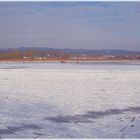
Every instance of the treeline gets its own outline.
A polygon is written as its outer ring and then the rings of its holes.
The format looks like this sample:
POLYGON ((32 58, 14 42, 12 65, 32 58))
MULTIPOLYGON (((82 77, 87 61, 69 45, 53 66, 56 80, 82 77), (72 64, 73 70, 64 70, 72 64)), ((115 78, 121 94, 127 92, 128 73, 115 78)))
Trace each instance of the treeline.
POLYGON ((23 51, 17 50, 16 49, 8 52, 0 52, 0 59, 21 59, 28 58, 33 59, 38 57, 49 58, 62 58, 67 59, 71 56, 69 55, 71 54, 65 53, 62 51, 43 51, 31 50, 27 50, 23 51))
POLYGON ((20 59, 29 60, 82 60, 80 61, 88 60, 92 61, 97 60, 140 60, 140 54, 130 54, 112 55, 107 55, 99 54, 101 55, 89 54, 78 53, 70 52, 72 53, 65 52, 62 50, 35 50, 31 49, 27 50, 13 49, 8 50, 0 51, 0 60, 22 60, 20 59))

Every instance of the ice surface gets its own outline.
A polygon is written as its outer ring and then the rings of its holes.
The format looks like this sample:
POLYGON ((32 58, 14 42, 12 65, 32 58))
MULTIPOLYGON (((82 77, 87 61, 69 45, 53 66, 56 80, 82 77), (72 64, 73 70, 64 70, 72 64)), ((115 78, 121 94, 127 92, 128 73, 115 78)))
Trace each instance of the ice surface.
POLYGON ((76 64, 72 63, 70 64, 48 63, 0 63, 0 137, 3 138, 140 138, 140 67, 139 63, 111 64, 112 63, 101 64, 97 63, 89 64, 76 64))

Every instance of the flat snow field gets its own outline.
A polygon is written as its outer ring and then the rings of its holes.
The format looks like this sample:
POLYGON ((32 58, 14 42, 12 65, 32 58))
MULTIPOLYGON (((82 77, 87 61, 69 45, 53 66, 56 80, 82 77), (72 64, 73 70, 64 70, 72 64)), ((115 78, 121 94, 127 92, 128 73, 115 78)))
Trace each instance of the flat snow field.
POLYGON ((140 63, 103 63, 77 64, 71 63, 67 64, 53 63, 0 63, 0 138, 140 138, 140 63))

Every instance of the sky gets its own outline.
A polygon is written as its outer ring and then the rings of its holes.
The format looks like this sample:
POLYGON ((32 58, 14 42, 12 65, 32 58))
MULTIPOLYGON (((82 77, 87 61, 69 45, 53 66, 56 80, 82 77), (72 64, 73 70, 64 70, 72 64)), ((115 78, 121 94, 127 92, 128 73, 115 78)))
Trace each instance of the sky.
POLYGON ((84 49, 104 49, 131 50, 140 51, 140 2, 0 2, 0 48, 7 48, 30 47, 35 47, 58 48, 84 49))

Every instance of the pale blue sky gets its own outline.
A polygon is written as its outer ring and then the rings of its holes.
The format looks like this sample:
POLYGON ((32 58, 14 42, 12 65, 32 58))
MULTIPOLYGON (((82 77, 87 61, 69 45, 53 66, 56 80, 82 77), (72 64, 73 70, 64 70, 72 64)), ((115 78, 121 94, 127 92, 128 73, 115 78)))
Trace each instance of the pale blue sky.
POLYGON ((19 47, 34 47, 65 48, 69 48, 100 49, 113 49, 136 50, 140 50, 140 2, 10 2, 0 2, 0 48, 19 47))

